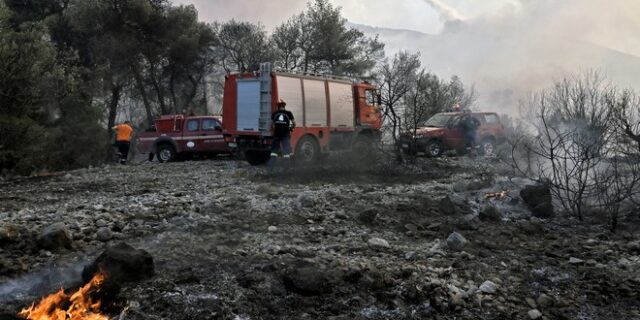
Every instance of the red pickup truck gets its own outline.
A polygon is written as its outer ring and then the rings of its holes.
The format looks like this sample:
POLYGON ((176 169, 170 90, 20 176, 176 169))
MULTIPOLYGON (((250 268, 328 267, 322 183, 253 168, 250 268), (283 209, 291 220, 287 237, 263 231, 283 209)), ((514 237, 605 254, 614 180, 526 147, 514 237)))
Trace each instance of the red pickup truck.
POLYGON ((495 146, 505 140, 504 128, 498 115, 492 112, 476 112, 472 113, 452 112, 446 113, 438 113, 417 127, 414 132, 409 132, 402 135, 399 140, 400 147, 406 154, 415 154, 418 152, 424 152, 427 156, 434 157, 440 156, 444 152, 448 150, 455 150, 460 154, 466 154, 468 143, 463 124, 464 117, 470 116, 476 119, 479 125, 476 132, 476 141, 479 145, 481 154, 490 155, 495 152, 495 146))
POLYGON ((137 148, 140 153, 151 153, 156 155, 159 162, 166 162, 174 160, 182 156, 203 155, 215 155, 230 152, 223 138, 222 123, 220 116, 193 116, 173 115, 165 115, 155 121, 154 127, 147 131, 139 134, 136 140, 136 144, 137 148))

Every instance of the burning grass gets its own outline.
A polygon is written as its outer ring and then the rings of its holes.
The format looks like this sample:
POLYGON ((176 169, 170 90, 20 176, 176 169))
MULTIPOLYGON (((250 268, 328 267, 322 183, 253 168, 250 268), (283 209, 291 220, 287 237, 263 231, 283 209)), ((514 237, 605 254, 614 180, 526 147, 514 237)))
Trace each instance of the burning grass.
POLYGON ((103 273, 97 273, 89 282, 72 294, 67 294, 63 289, 42 299, 38 305, 33 304, 29 307, 22 310, 18 316, 24 319, 35 320, 109 320, 108 316, 101 313, 100 309, 101 305, 101 301, 95 301, 92 297, 93 293, 99 292, 106 277, 103 273))

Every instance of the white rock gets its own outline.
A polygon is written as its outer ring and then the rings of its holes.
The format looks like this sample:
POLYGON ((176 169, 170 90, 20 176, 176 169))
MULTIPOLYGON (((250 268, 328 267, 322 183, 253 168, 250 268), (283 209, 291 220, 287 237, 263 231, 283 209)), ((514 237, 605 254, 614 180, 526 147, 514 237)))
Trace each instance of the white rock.
POLYGON ((542 313, 538 310, 537 309, 533 309, 528 312, 528 314, 529 318, 533 320, 538 319, 542 317, 542 313))
POLYGON ((569 262, 571 264, 580 264, 584 263, 584 260, 578 258, 572 257, 570 257, 569 262))
POLYGON ((479 289, 480 289, 481 292, 489 294, 493 294, 495 293, 497 289, 497 285, 496 284, 488 280, 483 283, 482 284, 479 289))
POLYGON ((370 245, 374 247, 386 248, 390 248, 390 244, 385 240, 381 238, 375 238, 375 237, 370 239, 366 242, 370 245))
POLYGON ((279 229, 275 226, 269 226, 268 229, 269 232, 277 232, 278 230, 279 229))

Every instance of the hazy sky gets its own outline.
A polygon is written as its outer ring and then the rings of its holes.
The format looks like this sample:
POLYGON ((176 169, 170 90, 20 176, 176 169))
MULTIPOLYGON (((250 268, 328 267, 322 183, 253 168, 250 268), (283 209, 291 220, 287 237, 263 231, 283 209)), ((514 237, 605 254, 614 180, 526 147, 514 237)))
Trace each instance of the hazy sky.
MULTIPOLYGON (((401 50, 421 53, 423 66, 445 79, 453 74, 461 76, 464 83, 476 85, 484 105, 513 105, 529 91, 548 86, 551 80, 566 76, 581 70, 592 69, 601 71, 617 85, 640 90, 640 0, 366 0, 328 0, 342 9, 343 16, 352 22, 371 26, 413 30, 431 34, 420 39, 403 37, 401 32, 389 32, 380 39, 387 44, 386 50, 389 55, 401 50), (455 20, 463 20, 455 23, 447 23, 455 20)), ((306 8, 306 0, 174 0, 174 4, 192 4, 196 6, 203 21, 226 21, 232 19, 261 23, 269 30, 306 8)))
MULTIPOLYGON (((430 33, 436 33, 442 28, 443 21, 437 11, 424 0, 330 0, 331 3, 342 8, 343 16, 353 22, 375 26, 415 30, 430 33)), ((173 0, 174 4, 194 4, 199 11, 201 19, 205 21, 225 21, 231 19, 260 22, 269 29, 305 9, 307 1, 300 0, 173 0)), ((472 17, 494 11, 514 0, 442 0, 440 1, 454 8, 466 17, 472 17)))

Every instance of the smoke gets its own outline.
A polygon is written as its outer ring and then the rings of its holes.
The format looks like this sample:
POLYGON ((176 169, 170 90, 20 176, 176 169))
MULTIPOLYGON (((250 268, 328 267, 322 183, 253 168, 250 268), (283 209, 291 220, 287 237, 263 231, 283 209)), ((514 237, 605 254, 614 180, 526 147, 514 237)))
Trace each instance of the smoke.
POLYGON ((442 17, 445 21, 457 21, 466 20, 466 18, 455 9, 447 5, 440 0, 423 0, 428 4, 440 13, 442 17))
POLYGON ((417 35, 399 30, 369 29, 368 34, 381 33, 381 40, 387 44, 386 48, 388 56, 399 50, 419 51, 421 55, 423 66, 441 77, 458 75, 466 85, 474 85, 479 95, 478 109, 504 112, 518 117, 518 103, 531 93, 550 86, 554 81, 587 69, 599 70, 617 87, 640 89, 640 38, 635 35, 640 28, 640 20, 634 16, 640 11, 640 1, 630 0, 513 0, 503 4, 502 8, 477 16, 444 24, 443 30, 436 34, 417 35))

